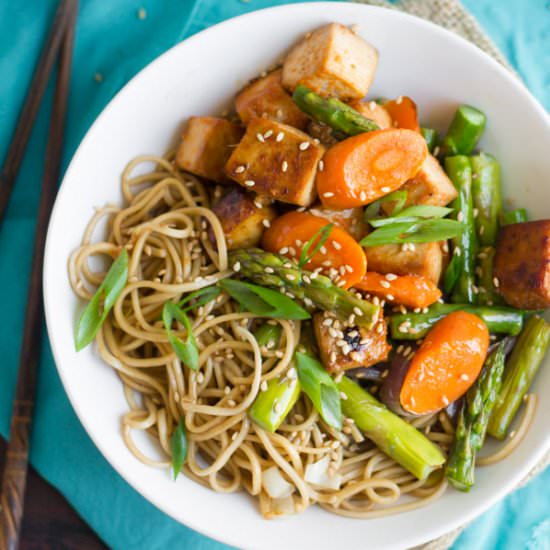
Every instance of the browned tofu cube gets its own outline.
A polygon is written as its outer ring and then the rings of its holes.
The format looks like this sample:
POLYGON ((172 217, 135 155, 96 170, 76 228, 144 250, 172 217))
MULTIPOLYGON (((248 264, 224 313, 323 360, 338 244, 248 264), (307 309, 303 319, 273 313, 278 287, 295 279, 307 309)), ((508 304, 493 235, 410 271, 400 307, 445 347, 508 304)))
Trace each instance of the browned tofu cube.
MULTIPOLYGON (((458 194, 456 189, 436 158, 428 154, 416 176, 407 181, 400 189, 408 192, 405 206, 416 205, 422 205, 445 206, 454 200, 458 194)), ((394 205, 393 201, 382 204, 382 208, 388 215, 392 210, 394 205)))
POLYGON ((226 175, 237 182, 260 195, 265 195, 280 201, 301 206, 307 206, 312 203, 315 197, 315 189, 314 182, 318 163, 324 153, 324 148, 306 134, 290 126, 266 118, 253 118, 250 122, 243 138, 228 160, 225 169, 226 175))
POLYGON ((404 251, 404 245, 390 244, 366 248, 366 252, 369 271, 375 271, 381 273, 392 273, 398 275, 403 275, 414 274, 423 276, 438 284, 442 272, 443 260, 443 254, 440 242, 431 242, 429 243, 423 243, 409 244, 404 251))
MULTIPOLYGON (((264 231, 269 224, 276 216, 275 210, 270 205, 262 205, 244 190, 238 187, 233 187, 211 208, 219 219, 221 223, 226 239, 227 246, 229 250, 256 246, 260 241, 264 231)), ((213 233, 210 229, 210 239, 214 241, 213 233)))
POLYGON ((391 116, 383 106, 374 101, 368 101, 368 102, 357 100, 349 102, 349 105, 365 117, 373 121, 382 129, 387 129, 393 127, 393 122, 391 116))
POLYGON ((224 167, 234 147, 241 139, 243 130, 240 126, 222 118, 212 117, 190 117, 182 135, 182 140, 176 152, 176 163, 179 168, 198 176, 220 183, 227 180, 224 173, 224 167))
POLYGON ((303 84, 320 95, 348 99, 361 98, 365 96, 373 80, 378 61, 378 53, 376 49, 346 27, 340 24, 332 23, 318 29, 307 36, 290 51, 284 62, 282 80, 285 87, 292 90, 299 84, 303 84))
POLYGON ((543 309, 550 306, 550 220, 541 220, 532 222, 520 223, 503 226, 500 230, 496 250, 493 273, 498 283, 498 289, 508 304, 520 309, 543 309))
POLYGON ((359 367, 367 367, 386 360, 391 348, 386 339, 387 333, 387 327, 382 315, 371 331, 357 326, 343 326, 336 318, 325 312, 315 314, 313 318, 314 330, 320 353, 321 360, 327 371, 335 373, 359 367))
POLYGON ((245 125, 254 117, 267 117, 300 129, 305 129, 309 119, 297 106, 283 87, 281 81, 282 70, 278 69, 264 77, 256 80, 244 88, 235 98, 235 107, 238 114, 245 125))
POLYGON ((318 207, 312 208, 308 211, 313 215, 327 219, 329 222, 333 223, 351 235, 357 241, 361 240, 368 232, 368 226, 364 220, 364 213, 362 208, 352 208, 341 210, 335 210, 319 205, 318 207))

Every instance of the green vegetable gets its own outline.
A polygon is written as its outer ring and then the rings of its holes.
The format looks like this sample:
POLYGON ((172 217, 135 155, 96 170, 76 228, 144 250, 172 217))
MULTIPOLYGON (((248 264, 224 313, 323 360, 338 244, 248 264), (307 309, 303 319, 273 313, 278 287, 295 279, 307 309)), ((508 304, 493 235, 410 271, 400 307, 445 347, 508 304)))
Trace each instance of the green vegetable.
POLYGON ((344 415, 353 419, 357 427, 385 453, 419 479, 426 479, 430 473, 444 464, 445 457, 439 448, 413 426, 392 412, 360 386, 347 377, 343 377, 338 386, 339 390, 347 397, 341 401, 344 415))
POLYGON ((274 379, 267 381, 267 391, 260 391, 251 407, 249 411, 249 415, 252 420, 263 429, 272 433, 276 431, 288 414, 298 399, 301 390, 300 385, 297 379, 289 380, 288 378, 274 379))
POLYGON ((196 371, 199 367, 199 353, 197 344, 193 334, 191 324, 186 314, 173 302, 167 301, 164 305, 162 313, 162 318, 169 341, 178 358, 187 366, 191 369, 196 371), (172 324, 174 320, 179 321, 186 328, 187 336, 185 341, 180 340, 172 331, 172 324))
POLYGON ((427 220, 395 223, 378 228, 360 241, 360 244, 365 247, 369 247, 387 244, 420 243, 439 241, 455 237, 461 234, 463 230, 463 225, 455 220, 443 219, 429 219, 427 220))
POLYGON ((529 319, 519 337, 506 366, 502 387, 498 397, 497 402, 489 420, 488 433, 498 439, 504 439, 508 431, 509 427, 543 360, 550 343, 550 325, 543 319, 536 315, 529 319))
POLYGON ((222 291, 218 286, 209 286, 193 292, 189 294, 178 302, 179 308, 184 312, 203 306, 216 298, 222 291), (196 300, 193 304, 189 304, 192 300, 196 300))
POLYGON ((493 266, 494 262, 495 250, 493 247, 486 247, 481 249, 478 255, 477 279, 479 291, 477 298, 478 304, 491 306, 503 304, 504 301, 494 285, 493 266))
POLYGON ((331 223, 319 229, 313 236, 304 246, 301 253, 299 263, 300 268, 304 267, 326 242, 335 224, 331 223), (310 250, 313 246, 313 248, 310 254, 310 250))
POLYGON ((501 214, 501 224, 504 225, 527 222, 528 220, 528 215, 526 209, 521 208, 510 211, 501 214))
POLYGON ((257 342, 260 347, 265 347, 269 349, 274 348, 279 341, 282 333, 282 329, 281 325, 277 324, 271 324, 267 322, 264 323, 255 331, 254 336, 257 342))
POLYGON ((378 125, 373 121, 363 116, 357 111, 346 104, 336 99, 332 98, 326 99, 316 94, 303 85, 298 85, 295 90, 292 97, 294 101, 301 110, 316 120, 326 124, 335 130, 348 136, 353 136, 362 133, 380 129, 378 125))
POLYGON ((470 161, 472 169, 472 189, 473 207, 478 211, 474 221, 480 246, 495 246, 499 227, 499 219, 502 209, 502 194, 501 189, 500 166, 496 159, 490 155, 481 152, 479 155, 471 156, 470 161))
POLYGON ((438 134, 436 130, 431 128, 422 127, 421 132, 426 142, 429 152, 432 153, 434 149, 437 144, 438 138, 438 134))
POLYGON ((472 177, 471 166, 467 156, 454 156, 445 159, 445 168, 450 178, 457 189, 458 196, 453 203, 456 219, 463 229, 459 236, 455 237, 452 242, 453 248, 453 256, 445 274, 444 288, 447 293, 453 292, 451 298, 453 302, 475 304, 475 260, 477 249, 477 241, 475 231, 472 196, 472 177))
POLYGON ((505 357, 504 346, 502 342, 488 357, 478 378, 475 383, 468 391, 459 414, 455 435, 446 468, 446 476, 454 487, 462 491, 469 491, 474 483, 474 474, 476 453, 481 449, 485 439, 489 418, 494 407, 501 387, 505 357))
MULTIPOLYGON (((273 288, 291 294, 293 298, 311 303, 320 309, 331 312, 343 319, 347 319, 350 315, 355 314, 357 324, 370 329, 377 320, 380 308, 333 284, 329 278, 318 274, 299 269, 297 265, 278 255, 266 252, 260 249, 251 248, 232 251, 229 256, 231 263, 239 262, 240 266, 239 275, 265 287, 273 288)), ((276 293, 280 298, 283 294, 276 293)))
POLYGON ((75 345, 76 351, 79 351, 93 341, 99 329, 107 317, 109 313, 126 284, 128 277, 128 254, 126 249, 124 248, 118 257, 111 265, 103 281, 90 301, 84 310, 76 326, 75 333, 75 345))
POLYGON ((419 222, 424 219, 443 218, 454 210, 451 208, 428 205, 414 205, 406 208, 390 217, 382 217, 369 220, 369 224, 373 227, 377 228, 397 224, 395 223, 415 222, 419 222))
POLYGON ((241 281, 230 279, 224 279, 217 284, 224 290, 246 310, 252 313, 269 317, 296 320, 303 320, 311 317, 307 311, 286 296, 280 293, 264 287, 241 281))
POLYGON ((398 190, 386 195, 375 201, 366 207, 364 213, 364 220, 369 223, 371 219, 378 217, 380 213, 382 204, 389 202, 395 202, 391 215, 394 216, 401 212, 407 200, 408 192, 404 190, 398 190))
POLYGON ((295 355, 296 366, 300 383, 303 391, 307 394, 317 411, 328 425, 339 431, 342 427, 342 416, 339 390, 332 378, 318 361, 310 355, 304 353, 296 352, 295 355))
POLYGON ((443 156, 461 155, 468 155, 473 151, 479 140, 484 130, 486 122, 486 118, 484 114, 476 108, 466 105, 461 105, 456 112, 446 135, 442 141, 441 148, 441 152, 443 156))
POLYGON ((396 314, 391 316, 389 323, 392 338, 400 340, 416 340, 424 337, 435 323, 450 313, 457 310, 468 312, 478 316, 485 322, 490 332, 515 335, 520 333, 523 323, 523 311, 511 308, 499 307, 474 306, 467 304, 441 304, 437 303, 430 307, 427 313, 416 313, 396 314))
POLYGON ((170 440, 170 444, 172 456, 172 466, 174 475, 174 479, 176 479, 186 461, 188 445, 184 421, 185 420, 181 419, 173 432, 170 440))

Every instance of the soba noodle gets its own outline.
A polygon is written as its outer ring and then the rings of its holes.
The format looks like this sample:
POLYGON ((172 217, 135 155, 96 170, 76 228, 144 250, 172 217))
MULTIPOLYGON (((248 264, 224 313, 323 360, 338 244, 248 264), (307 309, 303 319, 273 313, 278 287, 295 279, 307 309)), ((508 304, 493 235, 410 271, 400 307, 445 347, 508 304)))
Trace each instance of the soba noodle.
MULTIPOLYGON (((122 433, 126 444, 136 458, 151 467, 168 468, 171 463, 170 437, 180 418, 185 417, 189 452, 183 471, 188 477, 218 492, 234 492, 243 489, 258 498, 262 515, 271 518, 282 511, 301 511, 316 503, 331 512, 351 517, 366 518, 407 510, 429 503, 444 492, 446 484, 441 471, 421 482, 364 438, 351 419, 346 419, 342 433, 326 426, 303 394, 276 433, 265 432, 248 419, 247 410, 261 390, 261 383, 287 372, 300 336, 300 321, 272 320, 283 328, 279 344, 271 349, 260 348, 252 332, 262 319, 243 311, 223 293, 206 305, 188 312, 200 352, 200 368, 196 373, 183 365, 172 350, 161 320, 162 304, 230 276, 225 240, 220 222, 208 207, 218 190, 211 191, 197 179, 176 169, 170 158, 140 157, 129 163, 122 176, 122 191, 126 205, 121 208, 111 205, 98 209, 88 224, 80 247, 71 255, 69 267, 71 285, 78 296, 89 301, 105 273, 92 271, 89 260, 95 257, 116 257, 124 246, 129 252, 129 280, 97 337, 97 348, 104 361, 116 371, 122 382, 129 409, 122 419, 122 433), (316 488, 305 480, 306 467, 328 456, 330 471, 343 476, 338 490, 316 488), (262 484, 262 472, 275 465, 296 491, 283 503, 270 500, 262 484), (138 430, 147 432, 157 443, 165 458, 158 460, 146 456, 135 443, 131 433, 138 430), (107 220, 107 238, 94 242, 93 238, 100 220, 107 220), (141 163, 154 163, 153 171, 144 175, 132 175, 141 163)), ((452 442, 453 427, 444 412, 411 422, 446 452, 452 442)))

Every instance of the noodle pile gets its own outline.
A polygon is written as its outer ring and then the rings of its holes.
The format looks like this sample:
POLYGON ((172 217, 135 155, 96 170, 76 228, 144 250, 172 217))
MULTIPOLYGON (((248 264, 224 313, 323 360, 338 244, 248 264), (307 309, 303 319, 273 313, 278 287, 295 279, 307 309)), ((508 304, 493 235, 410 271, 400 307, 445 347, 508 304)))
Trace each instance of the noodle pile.
MULTIPOLYGON (((122 433, 129 450, 142 462, 152 467, 169 468, 171 464, 170 435, 184 416, 188 441, 188 455, 183 470, 186 476, 216 491, 229 493, 243 489, 259 499, 260 509, 265 518, 284 513, 301 512, 314 502, 339 515, 364 518, 407 510, 428 503, 442 494, 447 486, 441 470, 421 482, 366 440, 350 419, 345 419, 343 432, 338 432, 324 424, 304 393, 275 434, 268 433, 251 422, 246 414, 265 381, 287 373, 300 336, 300 321, 270 320, 281 325, 282 335, 277 346, 261 350, 252 333, 265 319, 240 310, 239 306, 224 294, 188 313, 200 352, 200 367, 197 373, 184 366, 173 352, 161 320, 162 304, 231 276, 222 226, 208 206, 220 189, 203 185, 199 180, 176 169, 169 157, 143 157, 137 158, 126 167, 121 180, 125 207, 107 206, 97 210, 88 225, 80 247, 71 256, 69 265, 70 283, 79 297, 89 301, 106 273, 92 271, 89 260, 94 256, 116 258, 124 246, 129 254, 128 282, 97 336, 98 351, 105 362, 115 369, 123 384, 129 410, 122 419, 122 433), (316 488, 305 481, 306 466, 329 456, 329 474, 342 474, 342 484, 338 490, 316 488), (262 485, 262 472, 275 465, 296 491, 281 502, 270 499, 262 485), (149 458, 133 443, 133 430, 144 430, 156 441, 166 458, 160 461, 149 458), (97 242, 92 241, 97 224, 107 218, 107 239, 97 242), (155 163, 154 171, 145 175, 131 176, 140 163, 155 163), (399 500, 404 494, 416 498, 399 500)), ((411 421, 446 452, 452 441, 454 429, 445 412, 411 421)))

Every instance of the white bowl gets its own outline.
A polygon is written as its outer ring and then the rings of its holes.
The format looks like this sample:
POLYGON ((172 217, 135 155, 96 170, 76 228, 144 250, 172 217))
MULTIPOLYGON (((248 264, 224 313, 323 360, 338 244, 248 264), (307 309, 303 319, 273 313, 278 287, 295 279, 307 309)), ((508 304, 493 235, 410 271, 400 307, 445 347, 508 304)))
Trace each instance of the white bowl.
MULTIPOLYGON (((109 104, 86 135, 68 168, 53 212, 48 235, 44 274, 45 304, 49 336, 60 376, 71 402, 88 433, 110 463, 141 494, 173 518, 213 538, 238 547, 271 549, 290 548, 401 548, 423 543, 473 519, 512 489, 541 458, 550 445, 547 420, 550 416, 550 399, 541 399, 532 428, 518 449, 502 463, 478 471, 476 485, 469 495, 450 490, 435 504, 408 513, 366 521, 341 518, 315 507, 285 520, 263 521, 253 500, 244 494, 221 495, 182 477, 174 482, 168 473, 144 466, 126 449, 120 434, 120 419, 127 408, 118 378, 100 359, 92 346, 77 354, 73 342, 74 321, 81 305, 69 288, 66 260, 77 245, 94 206, 121 200, 119 177, 127 161, 142 153, 163 154, 172 143, 188 115, 218 113, 244 82, 264 70, 304 33, 331 21, 358 25, 358 32, 380 51, 380 62, 371 97, 409 95, 418 103, 422 124, 444 129, 458 103, 469 103, 485 111, 489 122, 481 145, 502 162, 506 197, 529 209, 532 218, 550 217, 546 180, 549 166, 550 126, 547 115, 516 78, 470 43, 428 22, 394 11, 354 4, 330 2, 288 5, 256 12, 224 22, 200 33, 172 48, 138 74, 109 104)), ((537 377, 535 390, 539 395, 550 394, 550 364, 537 377)))

